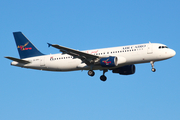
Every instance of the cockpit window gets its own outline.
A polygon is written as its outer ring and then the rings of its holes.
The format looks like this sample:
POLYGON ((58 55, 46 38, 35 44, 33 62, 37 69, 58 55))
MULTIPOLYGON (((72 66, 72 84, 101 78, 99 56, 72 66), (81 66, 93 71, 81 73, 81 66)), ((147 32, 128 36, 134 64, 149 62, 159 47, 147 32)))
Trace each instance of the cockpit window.
POLYGON ((169 48, 167 46, 159 46, 159 49, 169 48))

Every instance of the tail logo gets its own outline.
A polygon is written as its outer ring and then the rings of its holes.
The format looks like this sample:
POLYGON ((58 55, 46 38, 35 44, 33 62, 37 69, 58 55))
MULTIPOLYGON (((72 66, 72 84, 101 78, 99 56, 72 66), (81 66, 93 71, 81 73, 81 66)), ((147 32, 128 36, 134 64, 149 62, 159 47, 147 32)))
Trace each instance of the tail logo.
POLYGON ((33 48, 29 47, 25 47, 30 43, 28 41, 25 45, 21 45, 16 48, 20 48, 21 51, 27 50, 31 50, 33 48))

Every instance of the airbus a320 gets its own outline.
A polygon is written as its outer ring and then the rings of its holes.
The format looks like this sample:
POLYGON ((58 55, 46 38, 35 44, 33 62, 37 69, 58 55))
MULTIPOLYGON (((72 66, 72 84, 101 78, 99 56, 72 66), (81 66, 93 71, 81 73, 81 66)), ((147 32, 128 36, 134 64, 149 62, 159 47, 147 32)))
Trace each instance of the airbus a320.
POLYGON ((95 74, 94 70, 99 70, 103 71, 103 73, 100 77, 101 81, 106 81, 108 77, 104 76, 107 71, 112 71, 112 73, 116 73, 122 75, 131 75, 135 73, 135 64, 146 63, 150 63, 152 67, 152 72, 155 72, 156 70, 154 67, 154 62, 160 61, 171 58, 171 57, 175 56, 176 52, 172 49, 168 48, 166 45, 158 43, 150 43, 132 45, 115 47, 89 50, 81 51, 65 47, 60 45, 47 43, 50 48, 50 46, 60 50, 61 53, 55 54, 46 55, 42 53, 24 36, 22 32, 13 32, 14 38, 15 39, 20 58, 8 57, 4 57, 12 60, 11 65, 20 67, 24 68, 28 68, 40 70, 51 71, 69 71, 84 70, 88 70, 88 75, 90 76, 94 76, 95 74))

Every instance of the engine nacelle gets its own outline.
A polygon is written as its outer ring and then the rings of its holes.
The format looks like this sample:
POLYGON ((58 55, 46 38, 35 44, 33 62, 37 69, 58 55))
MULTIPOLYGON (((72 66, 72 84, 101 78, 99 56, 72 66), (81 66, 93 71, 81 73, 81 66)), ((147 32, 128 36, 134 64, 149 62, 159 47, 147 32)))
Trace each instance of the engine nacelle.
POLYGON ((113 70, 112 72, 114 73, 118 73, 122 75, 130 75, 135 73, 135 65, 128 65, 114 69, 113 70))
POLYGON ((100 65, 103 67, 113 67, 117 66, 117 57, 107 57, 105 58, 101 58, 100 61, 100 65))

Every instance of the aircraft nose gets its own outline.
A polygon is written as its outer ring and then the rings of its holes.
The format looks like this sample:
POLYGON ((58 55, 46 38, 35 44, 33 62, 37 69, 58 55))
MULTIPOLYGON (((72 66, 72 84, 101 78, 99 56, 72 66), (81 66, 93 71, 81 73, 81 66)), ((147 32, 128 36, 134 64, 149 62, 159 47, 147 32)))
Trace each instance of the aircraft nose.
POLYGON ((176 53, 175 51, 171 49, 170 54, 172 58, 174 55, 175 57, 176 53))

